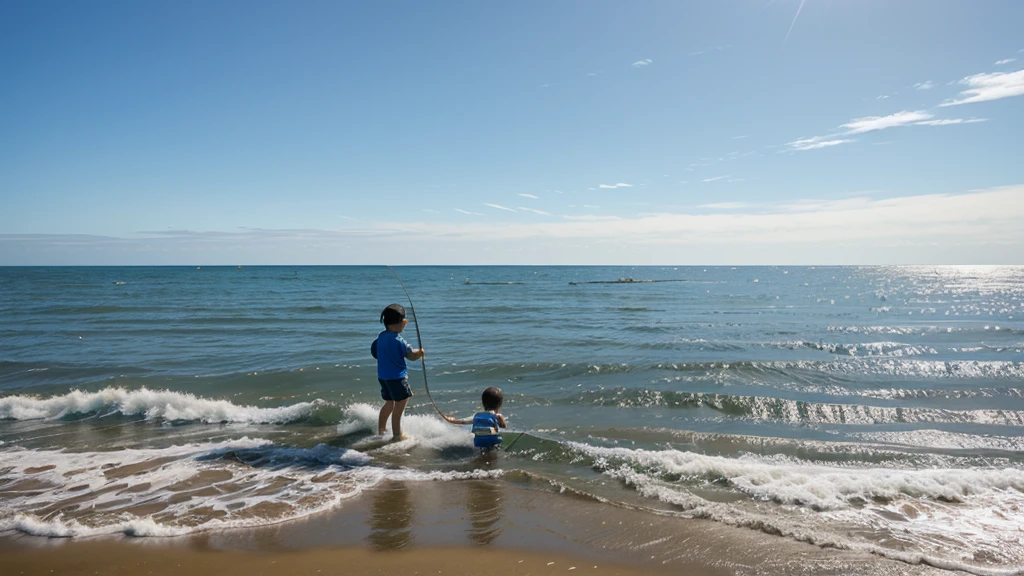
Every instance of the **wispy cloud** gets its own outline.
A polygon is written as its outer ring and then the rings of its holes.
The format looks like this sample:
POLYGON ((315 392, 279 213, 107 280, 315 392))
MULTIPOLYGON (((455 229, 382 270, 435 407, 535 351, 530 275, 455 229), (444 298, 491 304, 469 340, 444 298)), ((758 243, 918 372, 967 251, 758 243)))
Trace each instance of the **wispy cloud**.
POLYGON ((871 116, 856 118, 845 124, 840 127, 849 129, 844 135, 851 135, 858 134, 911 124, 924 120, 931 119, 933 115, 924 111, 902 111, 886 116, 871 116))
POLYGON ((720 51, 730 46, 726 45, 724 46, 715 46, 701 49, 687 54, 689 56, 696 56, 715 51, 720 51))
POLYGON ((928 90, 935 87, 937 85, 932 81, 927 79, 927 81, 914 84, 913 87, 918 90, 928 90))
POLYGON ((483 214, 481 213, 463 210, 464 209, 454 208, 454 210, 463 214, 479 216, 483 216, 483 214))
POLYGON ((512 212, 516 212, 516 210, 511 208, 495 204, 489 203, 484 203, 485 206, 487 206, 500 210, 512 212))
POLYGON ((712 182, 729 178, 731 176, 727 175, 723 175, 725 176, 720 176, 708 178, 703 179, 702 181, 707 183, 708 182, 712 182))
POLYGON ((539 197, 535 195, 531 194, 524 193, 520 193, 519 196, 527 198, 535 199, 539 199, 539 197))
POLYGON ((854 142, 856 140, 850 139, 826 139, 826 137, 812 137, 798 140, 788 143, 792 150, 799 151, 804 151, 830 147, 846 143, 854 142))
POLYGON ((647 67, 654 61, 650 59, 643 59, 633 63, 631 67, 638 68, 647 67))
POLYGON ((915 125, 926 125, 939 126, 984 121, 983 119, 964 119, 934 120, 934 115, 928 111, 902 111, 884 116, 870 116, 855 118, 839 127, 845 130, 828 135, 800 139, 787 144, 792 151, 804 151, 830 147, 855 141, 850 136, 858 135, 897 127, 915 125))
POLYGON ((541 215, 549 216, 552 215, 548 212, 546 212, 541 210, 525 207, 518 207, 518 211, 519 210, 530 212, 541 215))
POLYGON ((745 139, 749 137, 749 135, 738 135, 740 136, 735 136, 731 138, 736 140, 741 139, 745 139))
POLYGON ((1024 69, 1009 73, 986 73, 969 76, 959 81, 959 84, 965 85, 970 88, 961 92, 958 99, 945 102, 939 106, 950 106, 995 100, 1015 96, 1024 95, 1024 69))
POLYGON ((995 65, 1002 65, 1011 63, 1016 61, 1018 59, 1014 58, 1006 58, 1008 59, 1003 59, 995 62, 995 65))
POLYGON ((876 100, 882 100, 887 99, 891 96, 887 95, 880 95, 876 97, 876 100))
POLYGON ((943 126, 950 125, 976 123, 984 122, 988 119, 982 118, 961 119, 957 118, 958 119, 938 119, 916 122, 917 125, 943 126))
POLYGON ((806 0, 801 0, 800 4, 796 13, 789 29, 783 43, 783 47, 786 43, 790 35, 801 12, 803 7, 806 0))
POLYGON ((633 185, 626 183, 619 183, 612 185, 600 184, 598 188, 605 189, 611 189, 629 187, 633 187, 633 185))

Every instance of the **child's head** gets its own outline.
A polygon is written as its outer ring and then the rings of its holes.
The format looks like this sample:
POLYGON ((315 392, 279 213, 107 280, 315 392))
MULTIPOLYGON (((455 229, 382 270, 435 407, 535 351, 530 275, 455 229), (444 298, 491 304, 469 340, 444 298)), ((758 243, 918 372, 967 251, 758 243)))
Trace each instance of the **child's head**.
POLYGON ((405 308, 399 304, 395 303, 387 306, 382 312, 380 316, 380 322, 389 330, 395 332, 401 332, 407 323, 405 316, 405 308))
POLYGON ((499 410, 503 402, 503 393, 500 388, 492 386, 485 389, 482 395, 482 404, 485 410, 491 411, 492 410, 499 410))

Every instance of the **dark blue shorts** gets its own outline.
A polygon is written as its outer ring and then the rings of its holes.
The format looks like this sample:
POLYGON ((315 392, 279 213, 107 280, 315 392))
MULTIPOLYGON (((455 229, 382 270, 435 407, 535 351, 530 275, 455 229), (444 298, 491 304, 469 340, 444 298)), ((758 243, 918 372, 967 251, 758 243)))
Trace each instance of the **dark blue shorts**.
POLYGON ((407 378, 388 380, 377 378, 381 386, 381 397, 386 401, 400 401, 412 397, 412 392, 409 386, 407 378))

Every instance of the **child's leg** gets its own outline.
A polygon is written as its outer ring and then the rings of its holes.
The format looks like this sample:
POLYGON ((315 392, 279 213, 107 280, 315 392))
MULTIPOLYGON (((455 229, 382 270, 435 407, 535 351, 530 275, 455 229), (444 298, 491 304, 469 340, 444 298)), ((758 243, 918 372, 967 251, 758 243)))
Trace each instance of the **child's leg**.
MULTIPOLYGON (((391 416, 396 404, 393 400, 387 400, 381 409, 378 420, 378 435, 384 435, 386 431, 386 426, 388 418, 391 416)), ((404 409, 404 400, 401 407, 404 409)))
POLYGON ((400 438, 402 434, 401 427, 401 420, 404 410, 409 399, 407 398, 400 401, 394 402, 394 411, 392 415, 392 430, 394 438, 400 438))

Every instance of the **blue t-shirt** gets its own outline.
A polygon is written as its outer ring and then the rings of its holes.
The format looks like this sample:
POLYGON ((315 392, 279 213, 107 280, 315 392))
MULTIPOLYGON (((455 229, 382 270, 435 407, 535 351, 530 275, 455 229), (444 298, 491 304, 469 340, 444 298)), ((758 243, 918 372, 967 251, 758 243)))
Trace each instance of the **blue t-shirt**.
POLYGON ((378 378, 388 380, 407 378, 406 355, 413 350, 399 333, 386 330, 378 335, 376 348, 377 356, 377 366, 378 378))
POLYGON ((481 412, 474 415, 472 424, 472 428, 474 435, 474 446, 480 448, 485 448, 494 446, 502 443, 502 438, 496 431, 501 427, 497 415, 490 412, 481 412))

